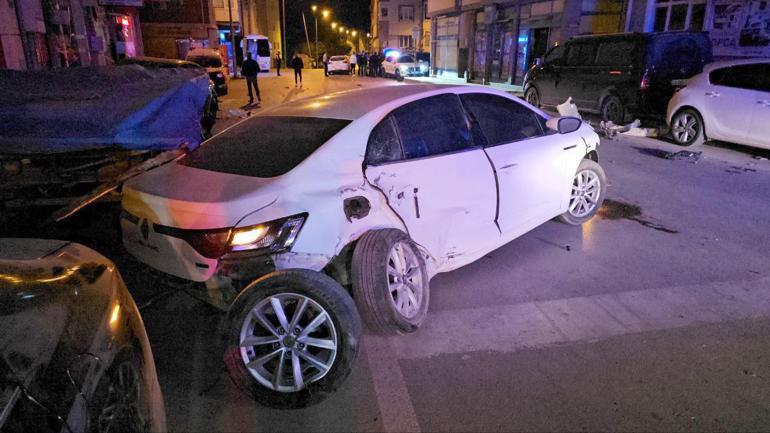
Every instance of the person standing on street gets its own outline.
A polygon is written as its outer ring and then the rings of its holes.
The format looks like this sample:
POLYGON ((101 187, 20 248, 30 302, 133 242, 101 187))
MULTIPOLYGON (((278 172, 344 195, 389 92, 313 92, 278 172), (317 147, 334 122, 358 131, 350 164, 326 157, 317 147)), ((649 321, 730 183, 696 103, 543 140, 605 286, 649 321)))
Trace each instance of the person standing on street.
POLYGON ((358 76, 362 76, 366 75, 366 71, 368 60, 366 53, 362 51, 358 59, 359 66, 358 67, 358 76))
POLYGON ((277 76, 281 76, 280 72, 282 61, 280 54, 280 52, 276 52, 275 59, 274 59, 277 71, 277 76))
POLYGON ((355 75, 356 71, 357 57, 355 52, 353 52, 349 58, 349 64, 351 69, 350 72, 351 75, 355 75))
POLYGON ((296 52, 291 62, 291 65, 294 70, 295 86, 302 86, 302 71, 304 64, 302 60, 296 52))
POLYGON ((328 57, 326 52, 324 52, 323 55, 322 60, 324 69, 324 73, 327 78, 328 76, 328 57))
POLYGON ((252 55, 249 51, 247 54, 247 58, 243 63, 241 71, 242 76, 246 79, 246 81, 249 99, 249 104, 253 104, 254 100, 254 95, 252 92, 252 86, 258 102, 258 105, 261 101, 257 79, 257 76, 260 71, 260 67, 256 61, 252 59, 252 55))

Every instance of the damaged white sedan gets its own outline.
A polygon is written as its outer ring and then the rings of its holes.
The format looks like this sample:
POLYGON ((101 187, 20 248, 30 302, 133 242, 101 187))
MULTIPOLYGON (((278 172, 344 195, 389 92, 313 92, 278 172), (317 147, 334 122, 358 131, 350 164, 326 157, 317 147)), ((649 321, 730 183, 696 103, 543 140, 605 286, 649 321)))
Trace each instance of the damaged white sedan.
POLYGON ((592 129, 575 118, 552 118, 509 94, 479 87, 394 84, 301 100, 260 113, 215 136, 189 155, 134 179, 124 187, 122 226, 124 243, 129 252, 148 265, 179 278, 205 283, 210 287, 237 287, 240 293, 228 312, 226 362, 231 376, 259 402, 273 406, 298 407, 317 402, 344 381, 357 354, 361 315, 370 330, 381 333, 414 332, 427 316, 430 278, 467 264, 557 216, 569 224, 582 224, 594 215, 603 201, 607 183, 596 152, 600 139, 592 129))

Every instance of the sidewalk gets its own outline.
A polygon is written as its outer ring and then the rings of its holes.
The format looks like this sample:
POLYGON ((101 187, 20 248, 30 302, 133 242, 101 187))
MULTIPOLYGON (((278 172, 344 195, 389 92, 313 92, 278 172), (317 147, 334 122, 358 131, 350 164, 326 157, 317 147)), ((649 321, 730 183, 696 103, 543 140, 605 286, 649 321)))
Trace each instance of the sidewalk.
POLYGON ((523 90, 522 86, 515 85, 504 83, 490 83, 486 85, 478 83, 467 82, 465 79, 457 77, 445 76, 440 77, 409 77, 408 80, 438 84, 465 85, 473 85, 490 87, 512 93, 518 96, 523 96, 523 90))

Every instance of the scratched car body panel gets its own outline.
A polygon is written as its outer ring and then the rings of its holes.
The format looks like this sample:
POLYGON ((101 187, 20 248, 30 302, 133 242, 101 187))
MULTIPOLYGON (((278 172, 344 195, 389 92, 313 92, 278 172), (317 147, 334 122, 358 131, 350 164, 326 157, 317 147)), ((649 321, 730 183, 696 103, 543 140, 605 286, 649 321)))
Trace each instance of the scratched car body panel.
POLYGON ((170 275, 220 289, 224 301, 232 300, 224 326, 227 344, 224 359, 232 380, 262 404, 281 407, 303 407, 321 401, 344 381, 358 352, 361 321, 378 334, 401 334, 416 331, 428 313, 430 277, 469 263, 557 215, 569 224, 581 224, 594 216, 603 199, 607 179, 597 161, 598 136, 577 118, 551 118, 513 96, 487 88, 459 86, 404 85, 395 84, 305 99, 274 108, 235 125, 176 162, 137 177, 125 185, 121 223, 125 248, 142 262, 170 275), (286 360, 299 360, 299 365, 289 366, 286 360))
MULTIPOLYGON (((124 218, 122 222, 125 244, 129 251, 147 264, 186 279, 205 282, 217 272, 217 259, 203 257, 187 244, 153 231, 153 224, 198 230, 245 227, 301 213, 309 214, 291 250, 273 257, 276 267, 305 267, 320 271, 347 245, 372 228, 394 228, 405 231, 423 248, 431 275, 462 266, 565 211, 569 202, 571 179, 581 159, 596 149, 599 137, 586 125, 571 134, 544 133, 539 137, 520 142, 516 149, 471 147, 463 151, 366 166, 363 170, 369 132, 392 111, 410 102, 438 95, 486 94, 520 103, 516 98, 487 89, 417 85, 405 85, 394 91, 382 87, 358 96, 350 92, 292 103, 264 113, 261 117, 312 116, 344 117, 338 107, 353 104, 346 117, 352 121, 290 171, 278 177, 258 178, 203 170, 178 164, 172 164, 141 176, 126 185, 123 208, 138 220, 150 222, 149 239, 142 241, 137 224, 124 218), (347 218, 343 202, 352 197, 363 197, 371 210, 362 218, 347 218), (515 184, 526 185, 529 179, 539 182, 539 186, 530 184, 525 203, 512 204, 509 196, 498 199, 497 188, 515 195, 515 184), (141 245, 148 242, 166 246, 159 252, 141 245), (508 215, 495 215, 499 208, 512 210, 508 215), (180 257, 185 257, 189 265, 177 266, 180 257), (378 99, 366 105, 357 102, 368 98, 378 99), (475 175, 457 175, 471 172, 475 175)), ((549 117, 538 110, 527 107, 546 121, 549 117)))

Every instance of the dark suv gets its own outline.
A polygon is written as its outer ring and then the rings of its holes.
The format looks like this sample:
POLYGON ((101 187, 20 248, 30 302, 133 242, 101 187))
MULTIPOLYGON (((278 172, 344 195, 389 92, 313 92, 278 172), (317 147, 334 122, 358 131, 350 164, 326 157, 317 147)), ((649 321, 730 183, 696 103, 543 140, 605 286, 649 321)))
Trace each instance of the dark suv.
POLYGON ((528 70, 524 83, 525 99, 535 106, 552 106, 562 103, 570 96, 580 110, 599 113, 603 119, 619 123, 633 117, 663 117, 669 100, 675 89, 671 81, 688 78, 702 71, 704 65, 712 60, 712 47, 706 32, 658 32, 654 33, 630 33, 573 37, 564 44, 555 46, 548 51, 543 60, 528 70))

